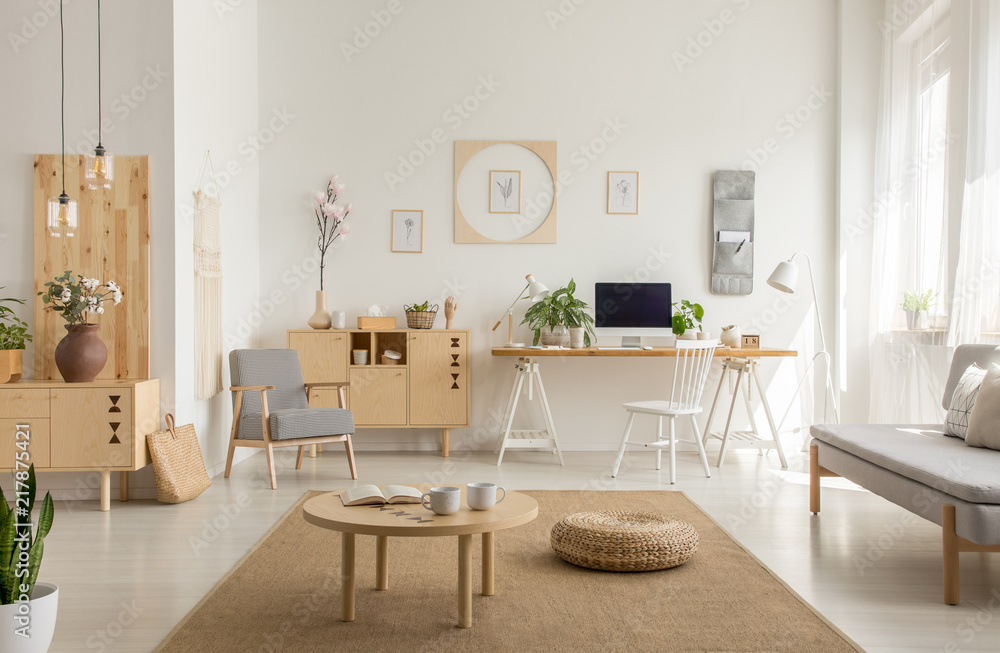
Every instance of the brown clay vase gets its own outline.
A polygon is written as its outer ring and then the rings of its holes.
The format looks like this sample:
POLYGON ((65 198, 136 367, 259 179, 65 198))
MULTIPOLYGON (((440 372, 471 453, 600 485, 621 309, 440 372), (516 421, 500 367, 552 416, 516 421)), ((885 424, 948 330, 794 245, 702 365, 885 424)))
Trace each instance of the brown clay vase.
POLYGON ((57 344, 54 355, 56 364, 64 380, 69 383, 94 381, 106 365, 108 353, 106 345, 98 335, 99 324, 66 324, 67 335, 57 344))

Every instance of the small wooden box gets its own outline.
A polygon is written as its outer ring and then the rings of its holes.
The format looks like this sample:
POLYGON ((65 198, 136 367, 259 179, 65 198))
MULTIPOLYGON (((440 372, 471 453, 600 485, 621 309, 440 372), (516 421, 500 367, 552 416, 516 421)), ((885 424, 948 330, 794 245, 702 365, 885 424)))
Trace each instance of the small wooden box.
POLYGON ((742 335, 741 340, 741 347, 745 349, 760 348, 759 335, 742 335))
POLYGON ((396 317, 379 317, 359 316, 357 319, 358 328, 364 330, 391 330, 396 328, 396 317))

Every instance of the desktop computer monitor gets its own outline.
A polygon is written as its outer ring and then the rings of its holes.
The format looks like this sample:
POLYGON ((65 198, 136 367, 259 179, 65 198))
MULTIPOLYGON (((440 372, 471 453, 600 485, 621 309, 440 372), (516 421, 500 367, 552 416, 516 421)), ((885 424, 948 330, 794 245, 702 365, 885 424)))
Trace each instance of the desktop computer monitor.
POLYGON ((595 286, 595 326, 598 337, 604 336, 611 337, 622 336, 622 346, 628 348, 640 348, 642 336, 672 336, 672 307, 670 283, 632 283, 628 282, 608 283, 597 282, 595 286))

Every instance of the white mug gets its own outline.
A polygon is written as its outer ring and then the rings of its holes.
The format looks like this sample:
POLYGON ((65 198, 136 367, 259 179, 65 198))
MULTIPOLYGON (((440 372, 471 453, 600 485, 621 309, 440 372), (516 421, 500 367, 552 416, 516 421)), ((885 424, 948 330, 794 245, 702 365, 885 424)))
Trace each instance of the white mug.
POLYGON ((449 515, 458 512, 460 508, 461 498, 461 489, 458 487, 446 486, 432 487, 429 492, 422 495, 421 500, 421 505, 425 508, 439 515, 449 515))
POLYGON ((354 365, 368 365, 368 350, 362 349, 353 350, 354 365))
POLYGON ((467 485, 467 502, 470 508, 474 510, 488 510, 494 507, 495 504, 501 502, 505 498, 506 492, 504 488, 491 483, 471 483, 467 485), (497 499, 497 490, 503 493, 499 499, 497 499))
POLYGON ((332 328, 337 329, 344 329, 346 325, 346 313, 343 311, 335 311, 331 313, 332 321, 332 328))

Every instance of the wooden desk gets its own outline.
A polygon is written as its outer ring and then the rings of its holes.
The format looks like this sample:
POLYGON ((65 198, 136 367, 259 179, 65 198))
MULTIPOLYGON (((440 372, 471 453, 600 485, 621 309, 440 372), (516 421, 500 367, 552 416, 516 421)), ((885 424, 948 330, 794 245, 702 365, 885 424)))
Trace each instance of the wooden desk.
MULTIPOLYGON (((552 357, 677 357, 677 349, 673 347, 655 347, 651 349, 603 349, 594 347, 577 349, 559 348, 520 348, 494 347, 491 351, 494 357, 517 357, 515 377, 503 416, 495 450, 498 455, 497 466, 501 464, 505 451, 510 448, 547 449, 558 456, 561 466, 564 462, 557 434, 545 393, 537 359, 552 357), (528 399, 533 400, 534 386, 537 384, 545 428, 515 430, 511 428, 525 380, 528 380, 528 399)), ((770 408, 758 372, 758 361, 763 358, 795 357, 799 354, 794 350, 771 348, 741 348, 719 347, 713 355, 723 361, 724 369, 738 372, 724 430, 715 433, 711 429, 717 405, 726 377, 724 372, 716 391, 703 436, 706 443, 711 438, 721 439, 722 443, 716 466, 723 464, 727 447, 765 450, 776 449, 783 469, 787 469, 787 464, 770 408), (756 384, 772 436, 768 438, 762 438, 754 420, 750 400, 750 381, 756 384), (743 394, 750 420, 750 429, 743 431, 732 430, 732 417, 744 377, 748 380, 743 394), (729 446, 730 436, 736 443, 729 446)))

